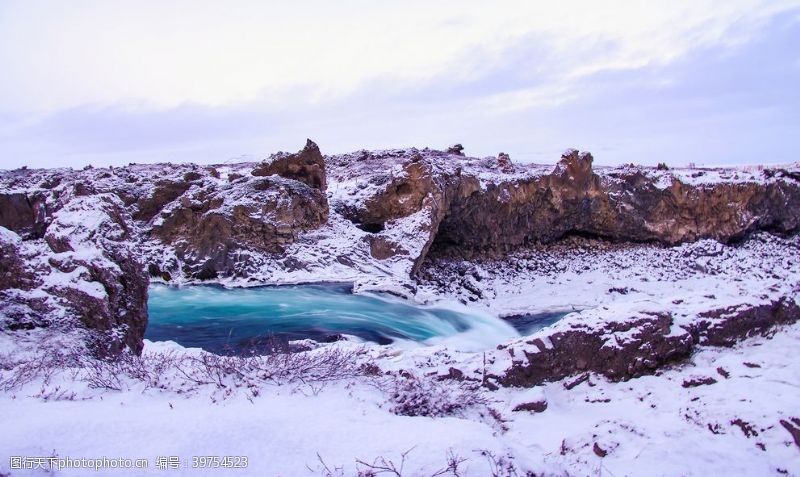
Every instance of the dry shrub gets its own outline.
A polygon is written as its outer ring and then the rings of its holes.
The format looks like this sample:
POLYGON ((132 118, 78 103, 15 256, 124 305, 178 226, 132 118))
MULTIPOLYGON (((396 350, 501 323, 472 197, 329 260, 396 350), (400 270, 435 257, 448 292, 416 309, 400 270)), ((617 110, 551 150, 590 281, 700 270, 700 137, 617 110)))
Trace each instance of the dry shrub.
POLYGON ((478 383, 470 381, 436 380, 429 377, 420 377, 407 371, 402 371, 398 373, 391 373, 383 377, 379 382, 379 386, 388 393, 393 404, 391 410, 394 414, 409 416, 427 416, 436 417, 460 414, 468 408, 475 406, 486 406, 489 401, 483 394, 478 383))
POLYGON ((344 350, 337 347, 329 347, 298 353, 283 351, 257 356, 221 356, 206 352, 194 353, 173 351, 159 352, 145 352, 140 356, 127 353, 108 359, 100 359, 90 356, 84 348, 40 347, 36 353, 26 357, 14 359, 6 355, 0 357, 0 390, 13 390, 40 379, 46 385, 56 374, 65 373, 73 380, 86 383, 89 387, 114 390, 121 390, 134 385, 144 384, 145 388, 156 388, 183 391, 186 385, 212 385, 217 388, 234 389, 242 387, 253 389, 266 384, 307 384, 315 393, 326 383, 364 376, 370 368, 368 359, 362 357, 362 349, 344 350))

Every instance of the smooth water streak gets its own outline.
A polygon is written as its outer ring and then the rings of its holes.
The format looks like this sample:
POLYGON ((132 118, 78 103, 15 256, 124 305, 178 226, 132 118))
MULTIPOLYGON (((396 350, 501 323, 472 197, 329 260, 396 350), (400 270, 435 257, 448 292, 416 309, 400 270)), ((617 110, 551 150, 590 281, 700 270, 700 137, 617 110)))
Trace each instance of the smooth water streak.
POLYGON ((393 296, 373 294, 352 294, 349 285, 307 285, 227 289, 219 286, 204 286, 176 287, 155 285, 150 288, 149 309, 150 320, 145 337, 153 341, 171 340, 188 347, 199 347, 213 352, 242 351, 270 340, 298 340, 308 338, 320 341, 333 340, 339 335, 355 336, 361 339, 384 344, 392 342, 451 343, 459 349, 468 350, 487 349, 520 335, 509 323, 492 315, 457 304, 431 306, 419 305, 393 296))

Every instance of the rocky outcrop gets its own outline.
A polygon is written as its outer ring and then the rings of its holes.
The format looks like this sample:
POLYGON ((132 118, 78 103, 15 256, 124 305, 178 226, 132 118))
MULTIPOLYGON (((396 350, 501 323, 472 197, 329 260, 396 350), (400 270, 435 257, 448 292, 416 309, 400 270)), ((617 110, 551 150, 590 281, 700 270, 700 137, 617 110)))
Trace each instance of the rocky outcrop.
POLYGON ((326 190, 327 182, 325 171, 325 161, 316 143, 308 139, 304 148, 296 154, 278 153, 272 156, 266 161, 256 166, 251 173, 255 176, 262 176, 277 175, 282 177, 299 181, 315 189, 326 190))
POLYGON ((800 306, 790 297, 766 305, 733 307, 701 313, 695 322, 681 327, 674 324, 672 316, 667 313, 645 313, 640 316, 608 321, 601 326, 579 326, 546 334, 541 333, 521 347, 501 346, 497 349, 508 351, 511 365, 502 375, 494 377, 503 386, 529 387, 587 372, 599 373, 612 380, 625 380, 652 373, 662 366, 688 358, 693 349, 699 345, 730 346, 741 339, 766 332, 776 325, 800 321, 800 306))
MULTIPOLYGON (((460 177, 460 170, 449 167, 441 167, 440 158, 423 157, 419 152, 412 151, 399 157, 367 155, 360 163, 347 165, 358 167, 357 172, 351 170, 349 174, 363 174, 364 187, 359 183, 357 200, 338 200, 333 203, 338 212, 363 230, 375 234, 368 238, 371 255, 381 260, 397 257, 406 257, 413 263, 409 273, 415 274, 436 237, 439 225, 448 211, 453 196, 468 194, 479 188, 478 180, 460 177), (402 218, 415 224, 410 230, 402 230, 402 218), (393 164, 387 164, 387 159, 399 159, 393 164)), ((458 157, 459 151, 454 151, 443 157, 458 157)))
POLYGON ((736 170, 659 170, 628 166, 594 170, 592 154, 571 149, 565 152, 555 168, 539 166, 514 166, 507 154, 481 160, 464 157, 458 147, 447 152, 411 149, 333 157, 331 161, 338 188, 344 186, 348 190, 334 199, 333 207, 364 230, 382 237, 368 240, 380 257, 392 256, 392 245, 401 245, 385 231, 386 224, 428 210, 429 221, 419 232, 426 244, 410 252, 416 272, 430 249, 438 255, 454 255, 467 258, 480 254, 500 255, 529 245, 550 243, 571 235, 586 235, 621 242, 656 242, 669 245, 709 238, 725 243, 738 240, 759 229, 789 234, 800 229, 800 185, 789 170, 765 170, 744 181, 736 170))
POLYGON ((135 353, 141 352, 147 320, 147 292, 149 280, 135 250, 132 233, 132 220, 120 199, 110 193, 76 197, 55 213, 45 235, 45 240, 54 254, 47 259, 55 271, 42 287, 64 300, 71 311, 87 328, 96 332, 100 336, 94 336, 91 345, 97 354, 117 354, 127 347, 135 353))
MULTIPOLYGON (((713 238, 723 242, 736 240, 755 230, 791 232, 800 228, 800 184, 792 180, 743 182, 724 181, 690 184, 666 172, 661 175, 647 175, 639 168, 620 168, 594 173, 591 154, 568 150, 552 173, 496 181, 470 195, 454 198, 440 226, 436 241, 438 251, 472 254, 479 252, 506 252, 527 244, 552 242, 570 234, 582 234, 601 237, 616 241, 657 242, 669 245, 706 238, 713 238)), ((700 175, 712 172, 696 171, 700 175)))
POLYGON ((334 200, 333 207, 364 230, 382 237, 370 240, 370 245, 381 257, 392 256, 386 244, 391 234, 383 231, 388 223, 427 210, 430 221, 417 233, 424 237, 425 245, 412 251, 416 272, 430 249, 439 255, 454 255, 467 258, 480 254, 500 255, 529 245, 550 243, 571 235, 586 235, 621 242, 656 242, 669 245, 711 237, 724 243, 739 240, 751 232, 762 230, 789 234, 800 229, 800 184, 785 170, 766 170, 743 181, 736 171, 702 170, 667 171, 634 167, 607 168, 594 171, 592 154, 569 149, 554 168, 546 169, 540 166, 514 166, 507 155, 479 160, 464 157, 456 149, 446 152, 411 149, 333 158, 334 175, 349 189, 334 200))
MULTIPOLYGON (((328 208, 326 196, 318 189, 309 187, 303 183, 278 177, 242 177, 229 184, 221 185, 213 182, 194 188, 161 213, 152 228, 152 235, 175 249, 177 258, 183 262, 186 274, 201 279, 215 278, 220 274, 231 274, 244 254, 249 250, 271 253, 280 253, 304 231, 318 227, 328 219, 328 208)), ((156 273, 161 273, 160 266, 156 273)))
POLYGON ((7 329, 12 331, 25 330, 48 326, 53 312, 53 307, 48 305, 46 297, 41 295, 32 295, 28 293, 42 283, 37 277, 35 272, 25 261, 31 257, 24 256, 23 251, 24 244, 21 238, 13 231, 0 226, 0 330, 7 329))
POLYGON ((79 195, 87 189, 77 187, 64 193, 69 196, 49 220, 42 240, 23 242, 19 236, 4 228, 0 229, 0 286, 2 327, 12 330, 53 327, 67 331, 77 326, 86 330, 85 336, 92 351, 99 356, 115 355, 127 348, 136 353, 141 352, 147 319, 146 309, 148 280, 133 243, 132 220, 121 200, 113 194, 79 195))

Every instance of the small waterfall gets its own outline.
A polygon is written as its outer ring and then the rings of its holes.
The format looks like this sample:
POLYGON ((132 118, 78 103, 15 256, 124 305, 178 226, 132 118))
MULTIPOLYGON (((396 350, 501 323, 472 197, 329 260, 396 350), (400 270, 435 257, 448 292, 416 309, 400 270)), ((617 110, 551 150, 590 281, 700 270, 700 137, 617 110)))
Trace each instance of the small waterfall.
POLYGON ((426 344, 445 343, 459 349, 489 349, 520 334, 503 319, 457 304, 420 305, 392 296, 377 294, 352 294, 350 285, 309 285, 228 289, 218 286, 178 286, 152 285, 149 297, 149 323, 146 338, 155 341, 173 340, 186 347, 199 347, 213 352, 236 351, 244 352, 260 344, 308 339, 327 341, 339 339, 343 336, 384 344, 395 342, 426 344))

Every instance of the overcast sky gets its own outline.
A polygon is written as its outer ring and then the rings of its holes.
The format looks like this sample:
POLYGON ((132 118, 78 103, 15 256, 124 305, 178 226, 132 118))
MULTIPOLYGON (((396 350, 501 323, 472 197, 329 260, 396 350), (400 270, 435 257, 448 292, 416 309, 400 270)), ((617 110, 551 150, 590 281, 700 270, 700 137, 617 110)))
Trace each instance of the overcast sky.
POLYGON ((3 0, 0 9, 0 168, 121 164, 162 161, 219 162, 261 158, 278 150, 297 151, 309 136, 327 153, 410 146, 442 148, 459 141, 469 155, 484 156, 508 151, 514 161, 553 163, 567 146, 592 151, 597 163, 686 164, 780 163, 797 161, 800 148, 800 0, 767 2, 754 0, 620 1, 324 1, 71 1, 3 0))

